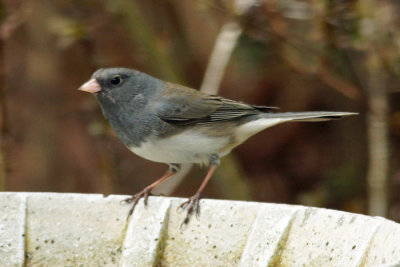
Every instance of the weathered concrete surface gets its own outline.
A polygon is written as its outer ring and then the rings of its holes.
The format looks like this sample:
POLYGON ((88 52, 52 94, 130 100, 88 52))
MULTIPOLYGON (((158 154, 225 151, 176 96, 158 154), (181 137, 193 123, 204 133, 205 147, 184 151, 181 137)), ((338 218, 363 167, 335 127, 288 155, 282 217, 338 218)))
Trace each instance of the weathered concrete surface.
POLYGON ((26 194, 20 193, 17 194, 13 193, 0 193, 0 266, 22 266, 24 262, 25 231, 26 211, 26 194))
POLYGON ((202 200, 200 218, 193 217, 189 225, 181 227, 186 212, 177 209, 184 199, 160 197, 150 197, 146 209, 141 200, 130 219, 125 220, 131 205, 121 202, 126 196, 108 196, 84 194, 30 193, 0 193, 0 262, 0 266, 189 266, 400 266, 400 225, 386 219, 330 210, 288 205, 218 200, 202 200))

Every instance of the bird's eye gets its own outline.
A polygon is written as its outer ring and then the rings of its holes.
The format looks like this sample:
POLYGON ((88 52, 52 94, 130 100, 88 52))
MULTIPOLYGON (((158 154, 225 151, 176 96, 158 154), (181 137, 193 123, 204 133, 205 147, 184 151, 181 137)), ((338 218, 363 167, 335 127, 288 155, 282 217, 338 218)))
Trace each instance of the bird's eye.
POLYGON ((121 83, 121 78, 118 74, 117 76, 112 77, 110 81, 112 85, 117 85, 121 83))

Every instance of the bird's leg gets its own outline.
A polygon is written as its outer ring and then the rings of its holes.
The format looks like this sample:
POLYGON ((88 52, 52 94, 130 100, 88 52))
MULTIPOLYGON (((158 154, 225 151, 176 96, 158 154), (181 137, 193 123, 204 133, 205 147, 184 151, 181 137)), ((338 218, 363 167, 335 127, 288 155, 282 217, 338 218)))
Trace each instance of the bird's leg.
POLYGON ((128 214, 128 217, 133 213, 134 209, 138 202, 141 198, 144 198, 144 203, 146 207, 147 203, 148 197, 150 194, 152 189, 159 185, 160 184, 179 171, 181 166, 177 164, 169 164, 169 171, 159 179, 143 189, 143 190, 129 198, 125 199, 124 202, 128 203, 132 203, 133 201, 133 204, 128 214))
POLYGON ((187 224, 190 220, 191 217, 193 213, 196 213, 196 217, 200 215, 200 208, 199 203, 202 192, 206 186, 212 176, 220 161, 218 155, 214 154, 213 154, 210 159, 210 167, 201 185, 194 195, 192 196, 178 207, 183 209, 187 208, 187 214, 182 224, 187 224))

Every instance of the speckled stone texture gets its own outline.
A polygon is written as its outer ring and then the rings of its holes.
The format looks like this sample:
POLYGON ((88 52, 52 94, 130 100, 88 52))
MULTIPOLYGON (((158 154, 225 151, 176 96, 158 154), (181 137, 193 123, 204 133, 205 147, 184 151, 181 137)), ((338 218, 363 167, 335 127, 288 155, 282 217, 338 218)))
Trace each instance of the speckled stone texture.
POLYGON ((400 225, 385 219, 331 210, 289 205, 205 199, 201 201, 201 213, 198 219, 194 216, 188 225, 181 225, 186 213, 178 208, 184 199, 161 197, 150 197, 146 209, 141 201, 136 208, 132 216, 127 220, 130 205, 122 202, 127 196, 107 196, 87 194, 25 193, 0 193, 0 266, 214 266, 400 266, 400 225))

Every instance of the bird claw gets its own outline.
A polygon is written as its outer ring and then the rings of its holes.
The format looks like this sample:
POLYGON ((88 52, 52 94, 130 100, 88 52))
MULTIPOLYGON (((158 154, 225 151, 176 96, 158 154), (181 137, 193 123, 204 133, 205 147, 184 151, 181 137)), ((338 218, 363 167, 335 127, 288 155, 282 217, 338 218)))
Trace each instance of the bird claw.
POLYGON ((200 214, 200 207, 199 203, 200 199, 200 195, 201 194, 197 193, 191 197, 186 201, 181 204, 178 208, 178 210, 181 209, 187 209, 187 213, 185 218, 181 225, 181 229, 183 225, 187 225, 191 218, 193 214, 194 213, 195 213, 197 218, 199 218, 200 214))
POLYGON ((148 203, 148 199, 151 190, 147 188, 145 188, 145 189, 129 198, 123 200, 120 202, 128 203, 128 204, 133 202, 131 209, 129 210, 128 217, 128 219, 133 212, 136 206, 141 198, 144 198, 144 204, 146 207, 148 203))

